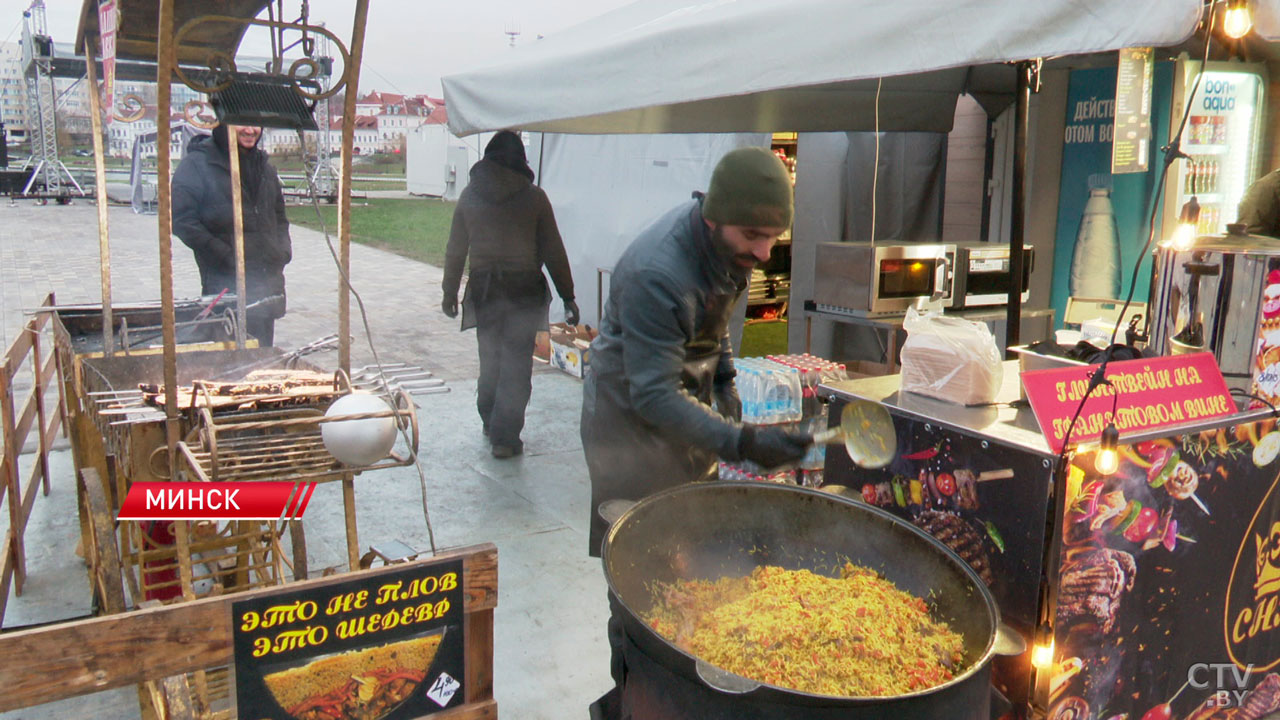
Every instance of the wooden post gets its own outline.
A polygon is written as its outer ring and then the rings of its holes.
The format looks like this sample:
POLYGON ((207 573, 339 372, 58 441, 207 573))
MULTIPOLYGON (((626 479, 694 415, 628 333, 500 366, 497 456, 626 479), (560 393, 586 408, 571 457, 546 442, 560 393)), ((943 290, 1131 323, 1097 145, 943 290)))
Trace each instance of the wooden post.
MULTIPOLYGON (((353 22, 352 39, 348 64, 344 69, 345 78, 343 124, 340 155, 341 165, 338 192, 339 272, 339 366, 342 371, 349 374, 351 366, 350 277, 350 229, 352 158, 359 78, 368 13, 369 0, 357 0, 353 22)), ((354 478, 348 472, 342 479, 349 566, 353 570, 358 569, 360 553, 355 515, 354 478)))
MULTIPOLYGON (((21 596, 25 579, 25 554, 23 537, 21 530, 23 523, 22 511, 23 499, 19 481, 18 456, 21 449, 18 444, 13 396, 12 376, 7 363, 0 363, 0 432, 3 436, 3 461, 0 466, 5 469, 5 476, 0 481, 4 483, 8 497, 9 519, 9 528, 3 547, 7 552, 7 557, 0 557, 0 567, 11 562, 13 570, 13 586, 16 595, 21 596)), ((7 587, 0 577, 0 590, 5 590, 7 600, 7 587)))
POLYGON ((177 446, 180 439, 180 427, 177 403, 176 336, 173 284, 171 195, 170 178, 171 162, 170 154, 171 128, 169 123, 173 69, 176 64, 176 52, 173 41, 174 27, 174 0, 159 0, 157 28, 157 144, 158 224, 163 346, 163 380, 167 389, 165 406, 169 477, 176 478, 178 465, 177 446))
POLYGON ((87 90, 89 98, 95 165, 95 178, 99 241, 104 353, 110 357, 114 352, 114 336, 109 238, 108 202, 105 171, 105 151, 102 138, 102 119, 101 96, 96 77, 96 51, 92 39, 87 34, 84 46, 87 75, 87 90))
POLYGON ((339 308, 339 367, 349 374, 351 365, 350 350, 351 325, 350 320, 350 292, 348 286, 350 275, 350 226, 352 166, 352 158, 359 77, 368 12, 369 0, 357 0, 353 24, 352 39, 348 65, 343 69, 346 78, 341 146, 341 168, 338 192, 338 218, 340 269, 339 308))
POLYGON ((243 203, 241 183, 241 170, 239 152, 238 126, 228 124, 227 128, 234 235, 234 247, 236 274, 236 332, 235 341, 238 349, 244 349, 246 342, 246 308, 245 263, 243 215, 243 203))
POLYGON ((32 399, 35 405, 37 416, 38 444, 38 466, 42 481, 43 494, 47 496, 49 492, 50 476, 48 460, 48 447, 46 442, 47 422, 44 401, 44 395, 46 388, 44 368, 45 363, 41 357, 40 346, 40 325, 37 321, 42 318, 38 316, 29 323, 32 333, 31 341, 32 345, 31 357, 34 379, 34 387, 32 399))
POLYGON ((354 489, 354 475, 345 472, 341 481, 342 485, 349 568, 353 571, 360 569, 359 561, 360 551, 356 518, 356 509, 354 489))

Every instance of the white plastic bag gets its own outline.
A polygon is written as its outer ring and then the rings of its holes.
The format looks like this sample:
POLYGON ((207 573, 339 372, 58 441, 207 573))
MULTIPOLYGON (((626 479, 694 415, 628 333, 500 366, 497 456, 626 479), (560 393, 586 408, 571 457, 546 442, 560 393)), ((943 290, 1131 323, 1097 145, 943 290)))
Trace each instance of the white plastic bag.
POLYGON ((965 405, 985 404, 994 401, 1002 384, 1003 374, 1000 351, 991 332, 985 324, 933 312, 922 314, 910 307, 902 325, 909 335, 901 349, 901 389, 965 405))

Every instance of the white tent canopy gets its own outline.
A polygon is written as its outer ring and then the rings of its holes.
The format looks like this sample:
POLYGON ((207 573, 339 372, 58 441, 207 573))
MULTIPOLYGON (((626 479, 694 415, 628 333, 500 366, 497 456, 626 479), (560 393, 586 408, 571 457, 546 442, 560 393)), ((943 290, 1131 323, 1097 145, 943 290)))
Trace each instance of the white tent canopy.
POLYGON ((500 64, 443 78, 450 127, 459 135, 506 128, 574 133, 747 132, 893 129, 944 132, 950 129, 956 95, 967 91, 993 110, 1006 105, 1014 90, 1014 71, 1006 62, 1108 51, 1134 46, 1178 45, 1192 35, 1204 6, 1202 0, 781 0, 643 0, 516 49, 500 64))

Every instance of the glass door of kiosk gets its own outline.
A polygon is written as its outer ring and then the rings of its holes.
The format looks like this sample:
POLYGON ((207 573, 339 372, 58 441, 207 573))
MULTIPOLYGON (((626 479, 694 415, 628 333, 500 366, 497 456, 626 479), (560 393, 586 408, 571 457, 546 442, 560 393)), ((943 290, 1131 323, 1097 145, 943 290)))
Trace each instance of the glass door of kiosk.
POLYGON ((1175 129, 1183 113, 1188 93, 1196 86, 1187 122, 1180 141, 1182 151, 1191 157, 1175 162, 1170 170, 1165 190, 1165 228, 1171 232, 1184 205, 1194 196, 1200 207, 1198 235, 1225 234, 1227 224, 1235 222, 1239 203, 1248 187, 1267 168, 1260 168, 1261 122, 1265 110, 1265 68, 1263 64, 1208 63, 1197 87, 1196 78, 1202 64, 1197 61, 1182 61, 1175 76, 1171 128, 1175 129))

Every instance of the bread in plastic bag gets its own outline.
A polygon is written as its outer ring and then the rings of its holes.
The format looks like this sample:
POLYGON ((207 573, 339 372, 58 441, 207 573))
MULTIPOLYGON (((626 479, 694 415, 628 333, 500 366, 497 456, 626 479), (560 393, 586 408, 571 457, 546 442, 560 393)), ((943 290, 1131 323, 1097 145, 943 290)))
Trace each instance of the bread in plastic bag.
POLYGON ((991 332, 985 324, 933 312, 922 314, 910 307, 902 325, 909 335, 901 349, 901 388, 905 390, 965 405, 985 404, 994 401, 1002 384, 1003 372, 1000 351, 991 332))

